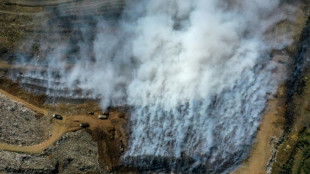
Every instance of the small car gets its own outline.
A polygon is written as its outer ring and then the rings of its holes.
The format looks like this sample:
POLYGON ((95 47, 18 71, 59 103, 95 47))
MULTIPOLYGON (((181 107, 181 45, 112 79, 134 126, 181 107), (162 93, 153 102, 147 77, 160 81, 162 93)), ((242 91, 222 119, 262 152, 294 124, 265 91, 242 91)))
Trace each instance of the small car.
POLYGON ((89 124, 87 123, 82 123, 81 122, 80 127, 85 128, 89 127, 89 124))
POLYGON ((94 112, 88 112, 88 114, 93 115, 94 115, 94 112))
POLYGON ((53 118, 55 118, 61 120, 64 118, 62 116, 57 114, 53 114, 53 118))
POLYGON ((103 120, 104 119, 108 119, 108 115, 104 114, 100 114, 99 116, 98 114, 98 118, 103 120))

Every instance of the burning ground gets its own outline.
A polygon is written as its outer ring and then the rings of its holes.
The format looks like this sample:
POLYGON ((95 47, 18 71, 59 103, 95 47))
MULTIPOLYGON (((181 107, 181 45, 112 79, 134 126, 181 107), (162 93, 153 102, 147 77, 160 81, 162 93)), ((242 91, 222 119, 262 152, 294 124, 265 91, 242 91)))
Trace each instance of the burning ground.
MULTIPOLYGON (((57 149, 68 148, 59 140, 66 132, 77 131, 65 135, 74 135, 92 139, 98 143, 98 151, 90 156, 99 155, 93 166, 76 168, 80 172, 109 170, 126 171, 137 168, 141 171, 226 173, 237 168, 248 155, 258 132, 258 143, 254 145, 253 154, 268 150, 256 159, 263 159, 257 167, 250 167, 258 163, 250 158, 245 171, 256 171, 263 172, 273 164, 280 135, 284 129, 282 115, 277 119, 274 115, 281 115, 286 112, 285 101, 287 96, 292 96, 285 89, 296 88, 284 83, 291 80, 296 54, 300 54, 298 46, 300 35, 309 14, 307 10, 309 6, 306 1, 291 2, 277 1, 224 1, 153 1, 131 1, 127 3, 123 1, 62 1, 57 4, 51 1, 11 1, 1 4, 2 22, 7 24, 2 29, 1 39, 6 43, 1 45, 1 88, 14 95, 10 98, 37 112, 26 111, 24 120, 16 116, 23 112, 22 106, 11 103, 12 107, 2 110, 6 112, 11 111, 15 117, 3 120, 4 130, 2 138, 12 133, 12 139, 3 139, 2 149, 21 152, 39 152, 49 147, 43 154, 54 162, 48 172, 68 172, 73 169, 75 158, 65 159, 56 153, 57 149), (14 127, 8 126, 14 121, 26 121, 35 120, 31 124, 41 123, 37 130, 31 125, 21 129, 33 133, 37 139, 27 141, 20 139, 14 127), (96 115, 107 109, 111 115, 110 120, 102 121, 86 113, 94 110, 96 115), (62 122, 51 118, 52 113, 58 113, 64 116, 62 122), (90 135, 81 130, 80 123, 86 122, 90 125, 86 130, 90 135), (14 146, 13 138, 23 146, 14 146), (263 123, 260 128, 265 130, 258 131, 261 119, 263 123), (274 133, 275 138, 264 135, 274 133), (57 146, 50 146, 54 142, 58 142, 57 146), (277 90, 279 84, 283 90, 277 90), (38 141, 42 145, 35 146, 38 141), (271 142, 268 146, 264 146, 267 142, 271 142), (270 107, 266 109, 269 100, 270 107), (269 156, 273 156, 269 162, 269 156)), ((81 144, 73 136, 64 140, 76 145, 81 144)), ((18 170, 8 169, 8 164, 3 170, 16 172, 27 171, 31 168, 18 170)), ((94 147, 85 138, 85 146, 94 147)), ((22 161, 36 158, 25 156, 22 161)), ((3 103, 11 102, 3 97, 3 103)), ((44 167, 36 171, 44 171, 44 167)))

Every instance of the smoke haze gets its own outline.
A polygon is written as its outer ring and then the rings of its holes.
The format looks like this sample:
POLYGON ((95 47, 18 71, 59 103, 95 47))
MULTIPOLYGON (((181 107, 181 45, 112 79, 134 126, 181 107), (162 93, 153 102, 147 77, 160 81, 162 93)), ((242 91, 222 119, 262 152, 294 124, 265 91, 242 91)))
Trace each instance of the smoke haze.
MULTIPOLYGON (((54 43, 48 43, 44 40, 40 41, 41 45, 41 51, 47 56, 42 60, 23 61, 27 64, 43 65, 51 71, 44 75, 34 72, 30 72, 24 76, 35 78, 49 79, 41 85, 47 88, 46 93, 53 96, 62 95, 77 97, 99 98, 102 108, 109 106, 127 105, 132 106, 130 122, 131 130, 130 147, 123 157, 124 163, 139 165, 148 165, 145 161, 157 158, 171 158, 169 166, 177 162, 173 160, 186 156, 194 161, 189 168, 193 169, 200 165, 205 165, 211 173, 225 172, 239 164, 247 155, 251 146, 268 99, 268 94, 275 93, 279 81, 273 71, 277 65, 270 60, 269 54, 272 49, 280 49, 291 41, 284 37, 279 44, 275 39, 266 38, 266 35, 276 23, 284 19, 285 15, 278 8, 280 0, 228 0, 196 0, 192 1, 170 0, 156 0, 152 1, 126 1, 126 6, 120 18, 116 22, 105 18, 93 16, 94 26, 73 24, 73 28, 78 28, 79 35, 69 39, 63 39, 57 34, 53 35, 54 43), (52 93, 51 89, 62 89, 64 88, 72 89, 70 93, 52 93), (74 89, 82 89, 82 93, 75 94, 74 89), (60 72, 55 76, 54 71, 60 72)), ((58 7, 57 14, 62 15, 62 8, 58 7)))

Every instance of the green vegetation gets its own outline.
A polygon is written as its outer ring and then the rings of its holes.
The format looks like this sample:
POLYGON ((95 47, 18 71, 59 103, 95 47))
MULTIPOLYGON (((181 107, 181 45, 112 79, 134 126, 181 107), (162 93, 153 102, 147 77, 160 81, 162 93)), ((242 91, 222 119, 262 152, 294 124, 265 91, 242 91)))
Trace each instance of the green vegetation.
MULTIPOLYGON (((278 158, 280 157, 285 158, 285 155, 283 157, 283 154, 285 154, 290 157, 286 160, 286 162, 282 164, 279 164, 279 162, 276 162, 272 171, 272 173, 286 174, 306 174, 310 173, 310 128, 303 128, 305 129, 301 130, 299 135, 298 140, 294 147, 290 148, 290 147, 291 146, 287 145, 286 146, 281 153, 283 153, 278 158), (286 151, 287 153, 284 152, 286 151)), ((284 159, 279 159, 280 161, 284 159)))
POLYGON ((300 174, 306 173, 304 174, 306 174, 310 173, 310 131, 308 128, 306 132, 301 137, 297 146, 297 151, 300 151, 301 156, 301 160, 297 163, 295 163, 297 169, 294 173, 294 170, 293 173, 300 174))
MULTIPOLYGON (((272 167, 272 174, 306 174, 310 173, 310 77, 310 70, 309 65, 307 67, 300 69, 294 69, 294 73, 295 75, 288 84, 288 88, 286 106, 286 129, 284 134, 285 136, 284 142, 279 145, 276 159, 272 167)), ((302 63, 306 56, 303 52, 305 48, 310 49, 308 40, 310 31, 310 20, 309 18, 302 33, 296 50, 300 50, 295 53, 295 67, 301 67, 297 65, 302 63)))
MULTIPOLYGON (((310 173, 310 112, 309 108, 310 104, 309 98, 310 94, 309 92, 310 90, 308 82, 308 78, 305 77, 301 80, 304 81, 303 89, 295 94, 294 101, 291 102, 290 105, 294 105, 294 109, 293 114, 290 115, 294 117, 289 120, 293 120, 290 131, 287 135, 283 144, 279 148, 279 150, 276 161, 273 166, 272 173, 277 174, 306 174, 310 173)), ((306 73, 306 75, 310 73, 309 69, 306 73)))

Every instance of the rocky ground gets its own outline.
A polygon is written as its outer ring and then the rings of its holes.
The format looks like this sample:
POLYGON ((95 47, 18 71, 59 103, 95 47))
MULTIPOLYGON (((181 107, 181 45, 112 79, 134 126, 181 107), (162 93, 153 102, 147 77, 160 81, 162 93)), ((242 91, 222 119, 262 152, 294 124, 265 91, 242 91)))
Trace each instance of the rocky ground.
MULTIPOLYGON (((93 137, 83 129, 79 131, 67 133, 53 146, 48 149, 42 154, 33 155, 20 153, 9 152, 0 150, 0 174, 5 173, 102 173, 104 168, 99 162, 98 142, 93 141, 93 137)), ((23 1, 11 1, 0 1, 0 60, 11 63, 14 59, 14 55, 21 54, 25 56, 36 57, 39 49, 39 40, 52 33, 45 33, 46 29, 39 28, 44 24, 49 23, 53 26, 56 19, 52 14, 57 6, 59 1, 39 1, 35 0, 23 1), (30 42, 23 42, 28 39, 30 42)), ((21 146, 38 144, 50 137, 51 123, 50 118, 40 115, 17 103, 8 99, 0 94, 0 143, 4 143, 21 146)), ((63 114, 75 114, 86 113, 91 110, 96 111, 96 104, 81 104, 72 106, 69 102, 58 104, 46 104, 46 101, 50 100, 48 96, 30 94, 19 88, 21 84, 9 82, 6 78, 8 71, 8 66, 0 64, 0 88, 34 105, 63 114)), ((111 1, 113 0, 88 0, 83 3, 76 1, 76 3, 68 3, 64 2, 61 7, 65 10, 64 18, 68 18, 73 15, 85 15, 85 20, 72 20, 72 23, 77 22, 85 23, 88 14, 96 14, 96 16, 116 16, 122 8, 123 0, 111 1), (81 12, 82 8, 85 11, 81 12)), ((61 33, 66 37, 72 32, 64 24, 57 32, 61 33)))
POLYGON ((47 150, 44 154, 34 155, 25 154, 9 152, 5 151, 0 151, 0 173, 55 173, 99 173, 103 170, 99 166, 98 162, 97 143, 92 141, 90 135, 85 132, 77 133, 68 133, 62 140, 58 141, 56 146, 54 146, 47 150))
MULTIPOLYGON (((80 173, 88 173, 86 172, 100 173, 101 170, 98 163, 98 152, 97 143, 93 141, 91 136, 84 130, 68 133, 53 146, 48 149, 42 154, 34 155, 10 152, 4 151, 0 151, 0 173, 80 173)), ((28 145, 37 144, 45 140, 50 136, 49 131, 51 128, 51 124, 50 119, 45 116, 38 117, 35 112, 32 111, 20 104, 10 100, 4 96, 0 94, 0 143, 6 143, 16 145, 28 145)))
POLYGON ((49 137, 49 130, 51 130, 51 126, 50 121, 47 117, 41 116, 30 110, 24 106, 11 100, 4 96, 0 94, 0 141, 5 143, 17 145, 30 145, 37 144, 45 140, 49 137))

